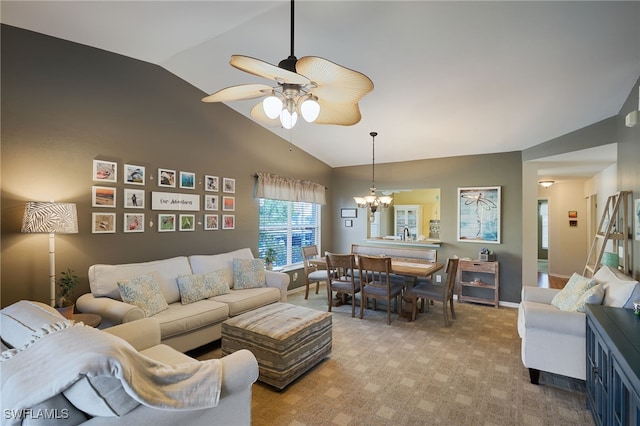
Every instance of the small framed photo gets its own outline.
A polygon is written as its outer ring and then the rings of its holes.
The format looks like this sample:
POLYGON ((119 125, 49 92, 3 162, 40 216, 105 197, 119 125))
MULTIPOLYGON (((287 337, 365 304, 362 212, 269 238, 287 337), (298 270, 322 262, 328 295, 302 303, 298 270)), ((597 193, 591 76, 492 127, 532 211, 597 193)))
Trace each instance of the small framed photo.
POLYGON ((180 171, 180 188, 191 189, 195 189, 195 173, 190 172, 180 171))
POLYGON ((98 160, 93 160, 93 180, 95 181, 117 183, 117 163, 108 161, 98 160))
POLYGON ((145 209, 145 192, 144 190, 125 188, 124 191, 124 207, 128 208, 145 209))
POLYGON ((355 208, 342 208, 341 211, 341 218, 357 218, 357 209, 355 208))
POLYGON ((134 185, 145 185, 145 167, 143 166, 134 165, 128 164, 124 164, 124 183, 134 185))
POLYGON ((223 192, 228 193, 235 193, 235 179, 231 178, 225 178, 227 177, 223 178, 223 192))
POLYGON ((204 183, 204 187, 205 191, 215 192, 219 192, 219 177, 217 176, 205 175, 204 183))
POLYGON ((571 218, 577 218, 578 216, 578 215, 577 211, 568 211, 568 217, 571 218))
POLYGON ((576 220, 570 220, 569 223, 570 227, 577 227, 578 225, 578 221, 576 220))
POLYGON ((222 215, 223 224, 222 227, 223 230, 231 229, 235 229, 235 215, 222 215))
POLYGON ((353 227, 353 220, 349 219, 348 219, 344 221, 345 225, 345 227, 353 227))
POLYGON ((175 223, 175 218, 176 220, 175 214, 158 214, 158 232, 172 232, 176 230, 175 223))
POLYGON ((103 207, 116 208, 116 187, 112 187, 92 186, 92 207, 103 207))
POLYGON ((144 232, 144 214, 138 213, 124 213, 124 232, 127 233, 144 232))
POLYGON ((92 215, 92 233, 115 233, 116 225, 116 213, 97 213, 93 212, 92 215))
POLYGON ((195 229, 195 215, 191 214, 180 214, 179 217, 179 231, 194 231, 195 229))
POLYGON ((158 186, 163 187, 176 187, 176 171, 174 170, 159 168, 158 171, 158 186))
POLYGON ((218 211, 219 209, 219 196, 217 195, 204 195, 204 209, 207 210, 214 211, 218 211))
POLYGON ((234 211, 235 209, 235 197, 228 196, 224 196, 223 199, 223 211, 234 211))
POLYGON ((204 217, 204 229, 207 230, 217 230, 219 229, 218 220, 219 216, 216 214, 205 214, 204 217))

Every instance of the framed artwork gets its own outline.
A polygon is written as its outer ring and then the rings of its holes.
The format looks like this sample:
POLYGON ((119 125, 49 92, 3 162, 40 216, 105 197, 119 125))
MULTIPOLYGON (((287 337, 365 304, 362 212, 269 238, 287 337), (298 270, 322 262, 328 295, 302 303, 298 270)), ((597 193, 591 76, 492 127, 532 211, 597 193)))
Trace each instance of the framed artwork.
POLYGON ((568 217, 571 218, 577 218, 578 216, 578 215, 577 211, 568 211, 568 217))
POLYGON ((195 229, 195 215, 191 214, 180 214, 179 217, 179 231, 194 231, 195 229))
POLYGON ((458 241, 469 242, 492 243, 500 244, 501 214, 501 186, 493 186, 491 187, 476 187, 458 188, 458 229, 457 231, 458 241))
POLYGON ((124 232, 127 233, 144 232, 144 214, 138 213, 124 213, 124 232))
POLYGON ((207 210, 214 211, 218 211, 219 209, 219 196, 217 195, 204 195, 204 209, 207 210))
POLYGON ((124 164, 124 183, 134 185, 145 185, 145 167, 136 165, 124 164))
POLYGON ((217 176, 205 175, 204 183, 204 187, 205 191, 215 192, 219 192, 219 177, 217 176))
POLYGON ((223 225, 222 223, 222 228, 223 230, 230 229, 235 229, 235 215, 222 215, 223 225))
POLYGON ((158 186, 163 187, 176 187, 176 171, 174 170, 159 168, 158 171, 158 186))
POLYGON ((124 191, 124 207, 128 208, 145 209, 145 192, 144 190, 125 188, 124 191))
POLYGON ((207 230, 219 230, 218 221, 219 216, 216 214, 205 214, 204 217, 204 229, 207 230))
POLYGON ((570 220, 569 223, 570 227, 577 227, 578 225, 578 221, 576 220, 570 220))
POLYGON ((234 211, 235 209, 235 197, 225 196, 223 198, 223 210, 226 211, 234 211))
POLYGON ((116 208, 116 187, 112 187, 92 186, 92 207, 103 207, 116 208))
POLYGON ((117 183, 117 163, 108 161, 98 160, 93 160, 93 180, 95 181, 117 183))
POLYGON ((180 171, 180 188, 190 189, 194 189, 195 187, 195 173, 189 172, 180 171))
POLYGON ((354 220, 349 219, 345 220, 345 227, 353 227, 353 221, 354 220))
POLYGON ((116 213, 98 213, 94 212, 92 215, 92 233, 115 233, 116 225, 116 213))
POLYGON ((228 193, 235 193, 235 179, 231 178, 225 178, 227 177, 223 178, 223 192, 228 193))
POLYGON ((640 199, 636 199, 635 201, 634 199, 634 212, 635 236, 635 240, 640 240, 640 199))
POLYGON ((171 232, 175 231, 175 218, 176 220, 175 214, 158 214, 158 232, 171 232))
POLYGON ((355 208, 342 208, 341 211, 341 218, 357 218, 357 209, 355 208))

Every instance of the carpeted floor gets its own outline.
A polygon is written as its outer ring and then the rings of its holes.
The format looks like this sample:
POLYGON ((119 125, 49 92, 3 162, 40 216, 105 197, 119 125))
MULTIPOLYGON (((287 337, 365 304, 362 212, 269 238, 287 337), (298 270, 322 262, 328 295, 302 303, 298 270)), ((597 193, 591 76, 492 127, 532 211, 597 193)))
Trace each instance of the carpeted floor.
MULTIPOLYGON (((449 329, 443 327, 441 305, 437 303, 414 322, 399 321, 394 313, 391 326, 386 324, 386 311, 365 310, 364 319, 351 318, 351 305, 333 308, 333 347, 331 356, 280 392, 259 382, 254 385, 252 411, 253 425, 285 425, 289 426, 320 425, 593 425, 592 417, 585 405, 584 382, 542 372, 539 386, 530 385, 528 372, 522 365, 520 358, 520 341, 516 328, 517 309, 455 303, 457 318, 449 329)), ((289 296, 289 303, 326 311, 326 290, 322 287, 319 295, 312 294, 304 301, 304 291, 289 296)), ((201 359, 220 356, 220 348, 213 347, 195 355, 201 359)))

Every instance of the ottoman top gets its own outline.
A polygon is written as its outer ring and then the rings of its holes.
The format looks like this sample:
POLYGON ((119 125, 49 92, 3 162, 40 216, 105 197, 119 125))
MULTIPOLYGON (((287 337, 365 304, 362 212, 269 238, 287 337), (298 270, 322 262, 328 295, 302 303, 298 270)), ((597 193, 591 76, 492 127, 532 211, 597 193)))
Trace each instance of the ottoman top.
POLYGON ((332 316, 329 313, 285 303, 274 303, 263 307, 226 320, 223 324, 223 327, 232 327, 240 329, 277 340, 284 340, 293 335, 332 316))

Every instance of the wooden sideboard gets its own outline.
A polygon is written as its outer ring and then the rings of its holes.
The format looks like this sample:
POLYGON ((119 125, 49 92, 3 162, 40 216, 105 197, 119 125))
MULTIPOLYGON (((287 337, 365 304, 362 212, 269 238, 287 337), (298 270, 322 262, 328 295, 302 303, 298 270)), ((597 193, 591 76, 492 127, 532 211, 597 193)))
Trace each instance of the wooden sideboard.
POLYGON ((494 305, 497 309, 499 306, 499 261, 460 260, 457 273, 458 291, 458 302, 467 301, 494 305), (473 295, 465 293, 465 288, 468 289, 474 288, 479 290, 473 295))

